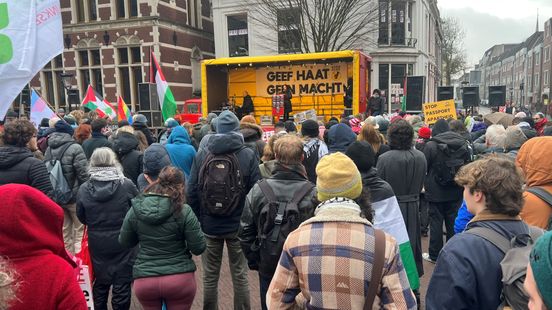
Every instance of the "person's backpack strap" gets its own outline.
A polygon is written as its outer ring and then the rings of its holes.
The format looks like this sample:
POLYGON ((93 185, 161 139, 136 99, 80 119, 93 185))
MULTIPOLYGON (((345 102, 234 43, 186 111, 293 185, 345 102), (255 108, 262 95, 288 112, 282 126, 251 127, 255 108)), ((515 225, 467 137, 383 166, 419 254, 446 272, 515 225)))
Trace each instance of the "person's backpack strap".
POLYGON ((291 203, 296 204, 298 205, 301 201, 301 200, 316 186, 310 182, 305 182, 303 186, 298 190, 295 193, 291 201, 291 203))
POLYGON ((272 242, 277 242, 280 231, 280 225, 282 224, 287 202, 278 202, 273 190, 269 185, 267 181, 264 179, 258 182, 259 187, 262 192, 266 197, 269 205, 274 203, 278 203, 278 208, 276 216, 274 220, 275 227, 272 232, 271 239, 272 242))
POLYGON ((367 293, 366 300, 364 307, 364 310, 372 309, 375 298, 377 294, 377 290, 381 282, 382 276, 383 276, 386 246, 385 234, 382 230, 374 229, 375 244, 374 251, 374 264, 373 262, 371 277, 367 293))
POLYGON ((545 202, 551 207, 552 207, 552 194, 548 192, 548 191, 541 187, 530 187, 526 189, 526 191, 533 194, 545 202))
MULTIPOLYGON (((51 158, 54 160, 61 160, 66 152, 70 146, 74 144, 74 142, 67 142, 62 148, 60 152, 59 158, 51 158)), ((51 153, 51 150, 50 151, 51 153)))
POLYGON ((505 237, 493 230, 489 228, 481 227, 476 227, 466 231, 466 232, 480 237, 488 241, 494 245, 505 254, 511 247, 511 242, 505 237))

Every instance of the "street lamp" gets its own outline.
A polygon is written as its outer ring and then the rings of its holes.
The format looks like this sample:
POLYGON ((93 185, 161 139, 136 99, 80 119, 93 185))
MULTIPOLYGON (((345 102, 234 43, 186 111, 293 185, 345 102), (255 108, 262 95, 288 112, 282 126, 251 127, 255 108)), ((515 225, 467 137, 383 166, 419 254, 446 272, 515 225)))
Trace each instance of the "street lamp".
MULTIPOLYGON (((72 89, 72 79, 74 75, 75 74, 63 72, 59 74, 61 79, 62 84, 66 91, 68 100, 69 102, 68 107, 69 105, 69 110, 71 110, 71 97, 73 92, 72 89)), ((69 113, 69 111, 66 112, 69 113)))

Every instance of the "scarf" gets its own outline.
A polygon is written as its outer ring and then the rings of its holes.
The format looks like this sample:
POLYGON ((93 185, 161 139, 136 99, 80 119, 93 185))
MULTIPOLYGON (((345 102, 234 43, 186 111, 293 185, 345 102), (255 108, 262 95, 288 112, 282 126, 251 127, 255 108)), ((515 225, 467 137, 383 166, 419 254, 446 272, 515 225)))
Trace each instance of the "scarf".
POLYGON ((90 173, 90 178, 91 180, 102 181, 108 181, 121 180, 125 177, 117 167, 90 167, 89 171, 90 173))
POLYGON ((291 164, 293 165, 284 164, 276 160, 274 163, 274 168, 272 171, 272 175, 279 173, 288 174, 288 173, 292 174, 296 174, 299 175, 306 180, 307 180, 307 175, 305 167, 301 164, 291 164))

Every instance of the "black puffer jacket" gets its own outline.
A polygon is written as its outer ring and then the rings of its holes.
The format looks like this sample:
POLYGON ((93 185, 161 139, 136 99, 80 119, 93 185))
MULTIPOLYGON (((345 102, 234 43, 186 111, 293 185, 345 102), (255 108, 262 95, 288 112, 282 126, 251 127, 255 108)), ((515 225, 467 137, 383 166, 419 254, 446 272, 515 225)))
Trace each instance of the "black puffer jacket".
POLYGON ((244 138, 245 145, 249 147, 254 150, 259 158, 261 158, 263 154, 266 143, 262 139, 263 131, 261 127, 255 124, 249 123, 240 123, 240 131, 244 138))
POLYGON ((256 182, 260 179, 259 162, 253 150, 247 147, 243 148, 244 144, 242 135, 236 132, 225 134, 216 134, 211 136, 207 151, 201 149, 196 156, 192 166, 187 191, 189 204, 200 221, 203 231, 208 235, 218 236, 237 232, 240 224, 240 219, 245 201, 245 197, 256 182), (223 217, 211 215, 201 208, 200 188, 202 184, 199 184, 199 172, 209 152, 215 154, 223 154, 236 153, 243 176, 243 182, 245 189, 238 208, 229 216, 223 217))
POLYGON ((121 246, 118 241, 119 233, 126 214, 131 206, 131 201, 138 193, 136 186, 127 178, 121 180, 107 181, 89 180, 79 188, 77 202, 77 216, 82 223, 88 226, 89 246, 96 280, 105 283, 128 283, 132 281, 132 268, 134 263, 135 251, 121 246))
POLYGON ((84 141, 82 145, 85 155, 89 161, 94 151, 99 148, 104 147, 112 148, 112 144, 104 134, 93 132, 92 137, 84 141))
POLYGON ((142 173, 143 164, 142 163, 143 155, 138 149, 139 141, 133 134, 125 132, 119 132, 113 139, 113 150, 117 155, 120 162, 123 168, 124 175, 128 178, 136 185, 137 185, 138 176, 142 173))
POLYGON ((35 158, 29 149, 21 147, 11 146, 2 146, 0 149, 0 185, 12 183, 29 185, 41 191, 47 195, 51 195, 52 187, 48 172, 44 163, 40 160, 35 158))
POLYGON ((48 148, 45 154, 45 161, 51 160, 60 156, 64 145, 67 143, 72 143, 72 145, 68 147, 61 160, 63 173, 70 187, 73 187, 73 196, 68 204, 75 203, 77 193, 79 186, 86 182, 89 178, 88 169, 88 162, 81 145, 77 144, 69 134, 65 133, 56 132, 51 134, 48 140, 48 148))
POLYGON ((470 159, 470 153, 468 148, 466 139, 458 133, 448 131, 437 135, 429 140, 423 150, 427 163, 427 176, 425 179, 425 197, 428 201, 435 202, 444 202, 461 200, 463 188, 455 184, 450 186, 443 186, 436 181, 437 175, 437 171, 443 162, 451 159, 453 153, 457 156, 464 160, 464 163, 468 163, 470 159))

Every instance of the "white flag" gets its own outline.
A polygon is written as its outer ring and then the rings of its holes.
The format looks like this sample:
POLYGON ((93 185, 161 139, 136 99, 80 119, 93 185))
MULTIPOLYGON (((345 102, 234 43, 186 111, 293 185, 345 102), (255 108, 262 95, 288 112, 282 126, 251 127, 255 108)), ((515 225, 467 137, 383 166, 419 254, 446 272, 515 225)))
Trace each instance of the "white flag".
POLYGON ((63 52, 63 39, 61 9, 59 0, 9 0, 0 4, 0 120, 4 119, 6 112, 13 101, 21 91, 42 68, 52 59, 63 52))

